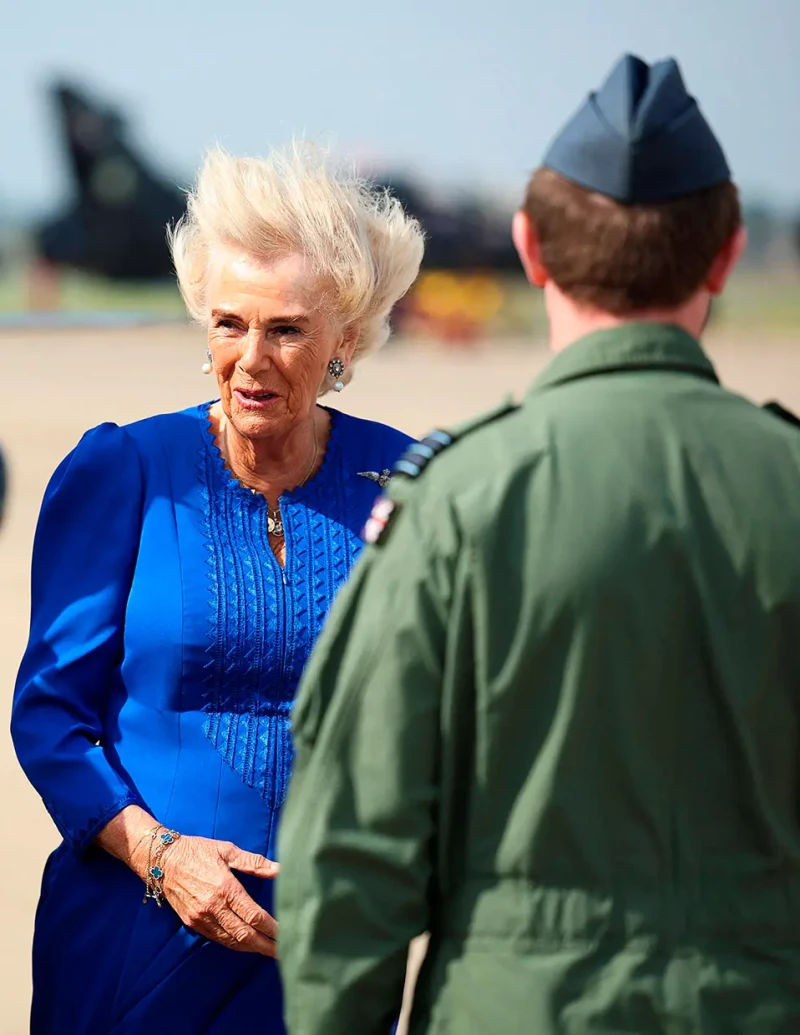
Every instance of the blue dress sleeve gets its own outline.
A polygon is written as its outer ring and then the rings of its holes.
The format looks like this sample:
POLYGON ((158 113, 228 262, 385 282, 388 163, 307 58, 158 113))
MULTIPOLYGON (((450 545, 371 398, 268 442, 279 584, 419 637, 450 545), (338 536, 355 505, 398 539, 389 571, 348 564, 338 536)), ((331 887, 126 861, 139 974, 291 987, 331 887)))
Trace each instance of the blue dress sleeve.
POLYGON ((12 734, 18 759, 67 843, 81 855, 105 825, 127 805, 143 803, 110 762, 103 746, 105 711, 122 656, 124 615, 140 538, 143 489, 140 456, 127 432, 114 424, 103 424, 88 432, 57 469, 46 490, 34 539, 29 640, 18 674, 12 712, 12 734))

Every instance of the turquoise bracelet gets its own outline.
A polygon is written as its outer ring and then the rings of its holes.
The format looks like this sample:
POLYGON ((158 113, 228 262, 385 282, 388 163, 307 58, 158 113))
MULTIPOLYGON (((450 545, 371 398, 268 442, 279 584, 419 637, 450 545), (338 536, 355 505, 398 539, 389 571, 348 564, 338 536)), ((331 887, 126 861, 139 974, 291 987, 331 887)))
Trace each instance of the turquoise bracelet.
POLYGON ((182 836, 176 831, 166 829, 160 824, 150 834, 151 841, 149 847, 147 868, 144 880, 145 886, 144 905, 151 898, 160 908, 164 901, 163 884, 164 871, 160 863, 161 858, 166 850, 176 842, 182 836))

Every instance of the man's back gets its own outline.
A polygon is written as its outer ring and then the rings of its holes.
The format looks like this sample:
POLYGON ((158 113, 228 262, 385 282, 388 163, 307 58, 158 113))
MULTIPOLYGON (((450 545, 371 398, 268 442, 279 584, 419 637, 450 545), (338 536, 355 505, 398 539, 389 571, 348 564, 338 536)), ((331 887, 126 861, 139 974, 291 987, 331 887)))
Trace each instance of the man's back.
POLYGON ((441 803, 440 914, 418 996, 417 1031, 481 1031, 501 1031, 562 1032, 732 1032, 797 1030, 800 1020, 800 855, 797 676, 800 660, 800 430, 719 387, 700 348, 681 330, 657 325, 632 325, 579 341, 552 363, 518 411, 466 436, 441 458, 435 492, 445 491, 464 534, 463 553, 471 558, 464 599, 454 605, 470 628, 453 682, 474 684, 472 708, 460 693, 444 718, 443 770, 449 794, 441 803))
POLYGON ((553 359, 519 408, 496 411, 449 437, 441 432, 410 448, 367 526, 368 549, 335 607, 312 658, 295 708, 296 766, 282 821, 281 956, 287 1018, 294 1035, 383 1035, 398 999, 408 940, 427 928, 432 938, 415 997, 411 1031, 417 1035, 796 1035, 800 1030, 800 854, 797 692, 800 658, 800 432, 792 415, 767 412, 722 390, 699 344, 714 299, 721 295, 747 243, 739 197, 724 151, 672 58, 650 64, 627 53, 562 126, 528 184, 511 230, 527 279, 543 292, 553 359))

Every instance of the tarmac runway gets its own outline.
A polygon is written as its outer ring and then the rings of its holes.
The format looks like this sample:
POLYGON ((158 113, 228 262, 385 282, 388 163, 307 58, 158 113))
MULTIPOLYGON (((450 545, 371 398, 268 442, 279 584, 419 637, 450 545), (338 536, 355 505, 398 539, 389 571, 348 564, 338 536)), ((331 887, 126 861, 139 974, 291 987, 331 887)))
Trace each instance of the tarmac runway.
MULTIPOLYGON (((6 522, 0 530, 0 673, 4 716, 0 738, 0 884, 4 898, 0 934, 0 1035, 26 1035, 30 991, 29 960, 34 911, 45 857, 57 844, 55 829, 17 766, 7 729, 13 682, 28 630, 30 547, 42 494, 53 469, 87 428, 106 420, 122 423, 215 397, 214 384, 200 372, 205 347, 200 330, 172 326, 141 328, 0 329, 0 438, 10 463, 10 499, 6 522)), ((446 426, 491 407, 509 393, 519 396, 549 356, 543 343, 488 343, 466 351, 444 350, 431 345, 395 343, 365 363, 342 396, 327 401, 343 410, 401 427, 412 434, 421 434, 435 426, 446 426)), ((800 337, 746 342, 718 335, 708 345, 724 382, 759 402, 772 397, 800 413, 800 337)))

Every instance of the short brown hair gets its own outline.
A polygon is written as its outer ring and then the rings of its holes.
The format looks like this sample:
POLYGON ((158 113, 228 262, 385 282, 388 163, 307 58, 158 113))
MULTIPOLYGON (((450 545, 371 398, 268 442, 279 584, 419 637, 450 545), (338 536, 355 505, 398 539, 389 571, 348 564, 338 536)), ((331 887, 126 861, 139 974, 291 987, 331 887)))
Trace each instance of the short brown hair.
POLYGON ((541 168, 533 175, 523 206, 539 238, 542 262, 556 285, 576 302, 617 315, 656 308, 674 308, 684 303, 700 288, 716 256, 741 223, 739 195, 734 183, 726 182, 680 198, 651 204, 625 205, 581 187, 549 169, 541 168))

